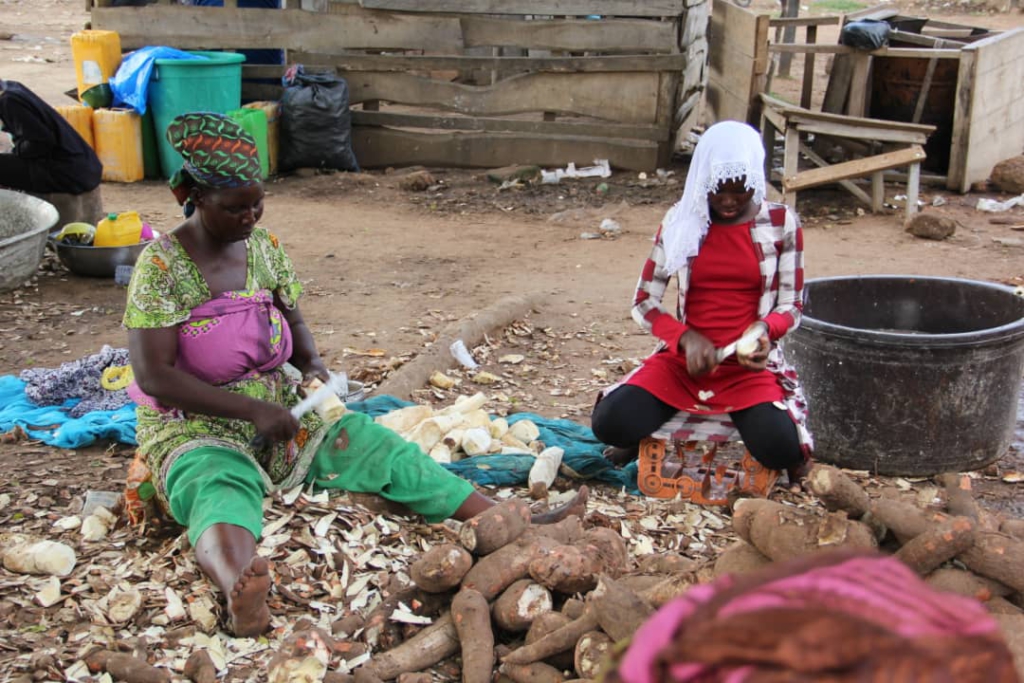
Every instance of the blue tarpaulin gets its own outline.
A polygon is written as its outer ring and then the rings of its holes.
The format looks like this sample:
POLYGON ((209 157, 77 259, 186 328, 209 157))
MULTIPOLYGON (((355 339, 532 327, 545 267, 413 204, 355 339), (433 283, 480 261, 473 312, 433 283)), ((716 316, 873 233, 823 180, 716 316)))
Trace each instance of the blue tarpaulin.
MULTIPOLYGON (((135 445, 135 404, 129 404, 116 411, 93 411, 77 419, 69 416, 65 410, 77 403, 77 399, 69 400, 61 406, 35 406, 25 395, 25 382, 11 375, 0 377, 0 432, 7 432, 19 425, 28 435, 50 445, 71 449, 89 445, 99 440, 108 440, 135 445)), ((584 479, 608 484, 638 495, 636 463, 617 470, 601 455, 604 445, 596 439, 590 429, 568 420, 547 418, 531 413, 518 413, 508 417, 509 424, 526 419, 533 421, 540 429, 540 439, 548 446, 556 446, 564 449, 563 464, 584 479)), ((509 486, 525 484, 534 458, 528 455, 504 455, 496 454, 468 458, 443 466, 464 478, 486 486, 509 486)), ((349 408, 375 417, 412 404, 383 394, 360 402, 346 404, 349 408)))

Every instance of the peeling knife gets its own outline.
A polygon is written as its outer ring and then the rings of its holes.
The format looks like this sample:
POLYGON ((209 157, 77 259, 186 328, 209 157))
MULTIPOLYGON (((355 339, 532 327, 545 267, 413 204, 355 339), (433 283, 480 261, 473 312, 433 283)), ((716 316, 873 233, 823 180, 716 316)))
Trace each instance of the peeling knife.
MULTIPOLYGON (((298 420, 328 396, 333 394, 347 397, 348 391, 348 383, 347 374, 343 372, 336 374, 330 372, 328 381, 318 388, 311 394, 303 399, 290 410, 293 417, 298 420)), ((250 442, 250 446, 258 451, 266 445, 266 439, 257 434, 250 442)))

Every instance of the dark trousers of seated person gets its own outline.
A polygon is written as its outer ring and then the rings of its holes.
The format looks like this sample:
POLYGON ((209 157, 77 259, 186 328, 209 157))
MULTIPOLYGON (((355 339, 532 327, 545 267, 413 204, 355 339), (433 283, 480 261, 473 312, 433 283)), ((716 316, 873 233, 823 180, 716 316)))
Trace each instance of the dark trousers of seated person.
MULTIPOLYGON (((592 431, 601 442, 621 448, 631 448, 657 430, 677 413, 678 409, 662 401, 644 389, 630 385, 622 385, 600 400, 591 417, 592 431)), ((762 403, 729 414, 745 446, 753 458, 769 469, 784 470, 801 464, 804 459, 796 426, 786 411, 771 403, 762 403)))

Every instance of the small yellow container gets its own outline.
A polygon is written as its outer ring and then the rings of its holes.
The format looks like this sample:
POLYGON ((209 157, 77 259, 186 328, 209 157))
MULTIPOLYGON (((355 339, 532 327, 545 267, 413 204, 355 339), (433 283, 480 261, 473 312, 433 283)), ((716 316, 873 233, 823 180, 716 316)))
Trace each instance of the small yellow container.
POLYGON ((93 132, 93 112, 92 108, 84 105, 62 105, 55 108, 91 147, 95 148, 93 132))
POLYGON ((267 119, 267 134, 268 170, 270 176, 277 173, 280 133, 280 101, 258 101, 243 105, 244 108, 262 109, 266 113, 267 119))
POLYGON ((131 109, 98 109, 93 112, 93 134, 96 152, 103 166, 102 180, 112 182, 134 182, 144 179, 144 168, 141 117, 131 109))
POLYGON ((119 34, 113 31, 93 30, 83 30, 73 34, 70 41, 75 66, 79 98, 89 88, 108 82, 116 72, 121 62, 121 46, 119 34))
POLYGON ((113 247, 134 245, 140 243, 143 226, 139 214, 135 211, 127 211, 119 214, 111 213, 97 224, 93 243, 93 247, 113 247))

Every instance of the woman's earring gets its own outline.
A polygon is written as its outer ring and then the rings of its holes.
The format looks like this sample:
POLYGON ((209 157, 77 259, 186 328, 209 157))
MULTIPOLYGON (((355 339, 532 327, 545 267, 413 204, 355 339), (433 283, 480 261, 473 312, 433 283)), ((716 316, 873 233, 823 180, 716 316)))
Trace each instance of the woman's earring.
POLYGON ((187 218, 191 217, 195 211, 195 205, 191 196, 184 201, 186 202, 182 205, 184 217, 187 218))

